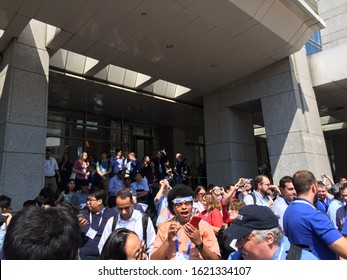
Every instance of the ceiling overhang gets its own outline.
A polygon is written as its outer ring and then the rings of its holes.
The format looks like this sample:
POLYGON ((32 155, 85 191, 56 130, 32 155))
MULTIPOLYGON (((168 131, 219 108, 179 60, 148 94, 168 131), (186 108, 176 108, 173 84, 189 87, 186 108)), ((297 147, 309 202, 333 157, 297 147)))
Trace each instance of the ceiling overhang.
POLYGON ((156 88, 165 88, 166 92, 165 97, 195 104, 201 104, 201 95, 227 85, 236 80, 280 60, 301 49, 312 33, 324 27, 324 23, 303 0, 292 1, 280 0, 220 0, 216 1, 204 0, 100 0, 96 1, 74 0, 14 0, 10 1, 0 0, 0 28, 2 35, 0 39, 0 52, 4 51, 13 37, 18 37, 29 22, 33 19, 46 23, 54 31, 47 39, 47 48, 51 57, 51 67, 76 74, 89 79, 98 79, 117 84, 114 80, 107 81, 110 76, 110 72, 104 77, 104 72, 116 67, 150 77, 146 79, 142 77, 144 83, 134 82, 134 90, 147 91, 156 88), (66 64, 56 65, 54 59, 62 57, 64 52, 89 59, 88 67, 81 72, 67 69, 66 64))

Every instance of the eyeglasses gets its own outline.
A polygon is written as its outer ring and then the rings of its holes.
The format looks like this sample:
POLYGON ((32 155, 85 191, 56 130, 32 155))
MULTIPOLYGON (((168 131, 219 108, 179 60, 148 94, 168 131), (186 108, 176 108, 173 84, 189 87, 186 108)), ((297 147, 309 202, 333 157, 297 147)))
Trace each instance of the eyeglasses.
POLYGON ((146 254, 146 247, 144 243, 143 242, 140 250, 134 257, 135 260, 142 260, 144 254, 146 254))
POLYGON ((179 208, 183 206, 183 205, 187 207, 190 206, 192 206, 192 202, 190 201, 185 201, 187 202, 183 202, 174 204, 175 208, 179 208))
POLYGON ((254 235, 254 233, 253 235, 252 233, 244 237, 238 239, 238 241, 244 243, 244 244, 251 240, 254 235))
POLYGON ((97 201, 97 199, 87 199, 87 202, 97 201))
POLYGON ((201 192, 203 193, 198 193, 198 195, 202 195, 201 196, 205 194, 205 192, 201 192))

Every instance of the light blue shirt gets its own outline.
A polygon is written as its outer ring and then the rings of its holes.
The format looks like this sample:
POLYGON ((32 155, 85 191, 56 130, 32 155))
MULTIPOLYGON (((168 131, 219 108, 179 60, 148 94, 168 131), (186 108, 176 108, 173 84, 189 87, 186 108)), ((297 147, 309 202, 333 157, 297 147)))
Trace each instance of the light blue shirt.
MULTIPOLYGON (((262 206, 266 206, 269 207, 268 201, 271 199, 267 196, 264 197, 256 191, 253 191, 255 192, 251 192, 255 195, 256 199, 256 205, 262 206)), ((248 194, 250 195, 246 195, 243 200, 246 205, 254 205, 254 201, 252 195, 248 194)))
POLYGON ((124 188, 124 181, 123 179, 119 179, 117 175, 116 175, 112 177, 109 182, 108 190, 111 195, 115 195, 118 191, 124 188))
POLYGON ((336 219, 336 215, 337 211, 340 207, 344 205, 343 202, 340 201, 336 199, 333 199, 328 208, 327 213, 327 214, 329 218, 333 224, 335 228, 338 228, 336 219))
POLYGON ((149 192, 150 190, 148 184, 146 180, 142 179, 141 182, 134 181, 136 182, 131 183, 131 186, 137 191, 145 191, 149 192))
MULTIPOLYGON (((283 238, 280 244, 273 257, 272 256, 272 260, 286 260, 287 255, 290 248, 290 243, 287 237, 283 235, 283 238)), ((300 260, 318 260, 316 256, 309 252, 305 250, 302 250, 302 252, 300 260)), ((228 256, 228 260, 241 260, 242 258, 241 253, 237 251, 232 253, 228 256)))
POLYGON ((289 204, 282 196, 278 196, 270 208, 279 219, 279 223, 282 229, 283 229, 283 217, 284 213, 287 208, 289 204))

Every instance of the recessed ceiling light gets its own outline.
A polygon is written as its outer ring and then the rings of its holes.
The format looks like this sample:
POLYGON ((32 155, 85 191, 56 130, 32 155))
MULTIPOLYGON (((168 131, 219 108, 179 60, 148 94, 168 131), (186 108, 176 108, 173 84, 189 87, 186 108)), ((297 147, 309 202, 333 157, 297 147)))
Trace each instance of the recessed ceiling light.
POLYGON ((172 44, 168 44, 167 43, 166 48, 170 48, 169 49, 174 47, 174 45, 172 44))
POLYGON ((146 17, 148 15, 146 14, 148 13, 145 12, 141 13, 142 18, 143 17, 146 17))

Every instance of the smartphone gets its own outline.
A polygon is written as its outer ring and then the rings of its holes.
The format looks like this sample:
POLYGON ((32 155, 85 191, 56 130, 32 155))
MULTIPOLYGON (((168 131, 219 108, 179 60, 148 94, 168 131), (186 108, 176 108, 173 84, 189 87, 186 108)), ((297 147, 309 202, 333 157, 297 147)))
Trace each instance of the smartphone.
POLYGON ((199 223, 202 218, 197 216, 193 216, 189 222, 191 225, 197 228, 199 223))

